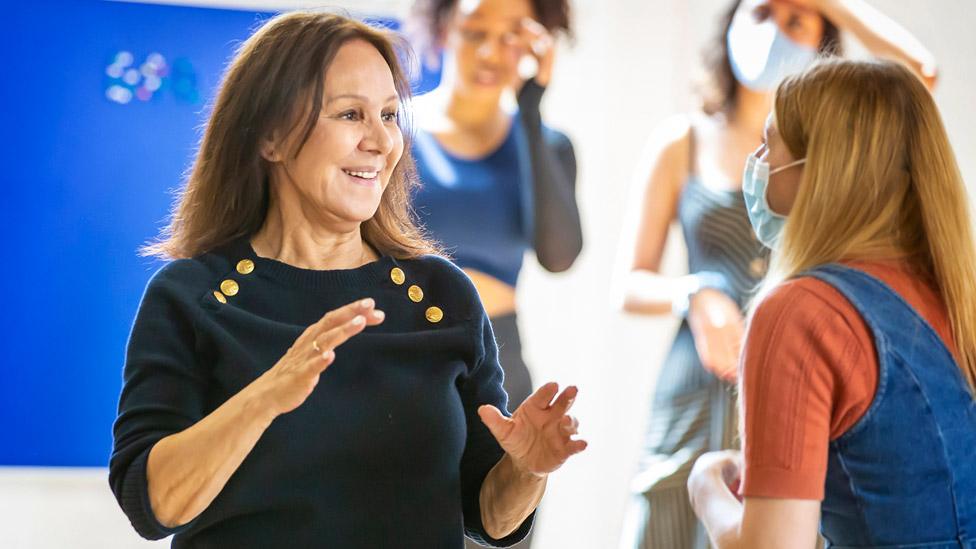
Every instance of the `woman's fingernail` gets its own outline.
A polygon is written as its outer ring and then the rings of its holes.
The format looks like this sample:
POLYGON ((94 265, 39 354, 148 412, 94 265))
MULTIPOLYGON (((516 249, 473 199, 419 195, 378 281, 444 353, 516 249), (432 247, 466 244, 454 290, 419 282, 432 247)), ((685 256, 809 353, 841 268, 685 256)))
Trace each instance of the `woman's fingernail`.
POLYGON ((375 310, 374 312, 373 310, 373 317, 378 320, 383 318, 385 317, 385 313, 383 311, 379 310, 375 310))
POLYGON ((354 318, 351 323, 355 326, 357 326, 361 325, 365 323, 365 317, 364 317, 360 315, 354 318))
POLYGON ((372 298, 365 298, 360 301, 359 304, 360 307, 364 308, 372 306, 374 302, 372 298))

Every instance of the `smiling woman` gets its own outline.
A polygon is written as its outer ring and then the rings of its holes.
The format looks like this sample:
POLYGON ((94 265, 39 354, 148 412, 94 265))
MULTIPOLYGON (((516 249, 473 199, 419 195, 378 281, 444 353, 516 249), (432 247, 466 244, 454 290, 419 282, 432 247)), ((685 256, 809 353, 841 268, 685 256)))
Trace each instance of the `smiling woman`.
POLYGON ((472 282, 456 267, 438 255, 409 218, 408 193, 414 181, 400 110, 410 94, 390 35, 342 16, 300 11, 272 18, 244 43, 225 76, 190 177, 162 239, 144 251, 173 260, 150 280, 130 335, 109 482, 123 510, 141 536, 154 539, 174 534, 173 547, 462 547, 465 534, 485 544, 509 546, 526 536, 549 474, 587 444, 574 438, 578 422, 567 414, 578 391, 545 384, 510 416, 492 328, 472 282))
MULTIPOLYGON (((302 136, 275 130, 260 143, 262 157, 268 162, 270 179, 273 183, 267 219, 253 239, 256 251, 278 254, 273 241, 279 240, 287 219, 300 220, 302 225, 313 232, 346 233, 371 219, 382 202, 387 185, 393 177, 404 151, 404 136, 398 124, 399 93, 386 59, 374 45, 356 37, 339 49, 326 72, 321 92, 322 100, 311 103, 323 105, 317 114, 312 107, 305 107, 307 118, 302 136)), ((398 178, 391 183, 401 189, 410 180, 407 175, 397 174, 398 178)), ((400 211, 395 213, 403 225, 411 223, 400 211)), ((397 238, 397 232, 390 232, 389 238, 397 238)), ((400 200, 398 205, 402 208, 406 201, 400 200)), ((396 191, 389 197, 395 200, 396 191)))
MULTIPOLYGON (((365 167, 367 171, 382 164, 389 189, 377 189, 374 212, 360 212, 364 238, 381 251, 405 257, 435 250, 433 245, 422 237, 408 216, 406 204, 414 183, 411 155, 402 153, 410 132, 401 131, 398 110, 401 98, 409 98, 409 83, 400 68, 396 52, 403 47, 394 37, 341 18, 322 19, 316 26, 293 14, 275 19, 245 43, 228 71, 185 191, 162 238, 144 251, 163 258, 189 258, 262 228, 273 199, 290 200, 309 197, 294 185, 325 162, 333 167, 311 178, 320 185, 337 177, 336 169, 365 167), (386 145, 387 140, 395 142, 381 160, 369 152, 350 158, 358 146, 357 137, 367 137, 367 146, 386 145), (361 76, 349 72, 364 51, 374 70, 361 76), (323 78, 323 68, 342 63, 328 78, 323 78), (339 44, 354 40, 341 59, 339 44), (377 94, 372 100, 383 105, 371 105, 367 93, 377 94), (290 185, 274 186, 271 180, 284 181, 290 185), (323 149, 329 151, 326 159, 318 158, 323 149), (382 121, 382 132, 372 123, 382 121)), ((325 187, 313 194, 321 204, 325 187)))

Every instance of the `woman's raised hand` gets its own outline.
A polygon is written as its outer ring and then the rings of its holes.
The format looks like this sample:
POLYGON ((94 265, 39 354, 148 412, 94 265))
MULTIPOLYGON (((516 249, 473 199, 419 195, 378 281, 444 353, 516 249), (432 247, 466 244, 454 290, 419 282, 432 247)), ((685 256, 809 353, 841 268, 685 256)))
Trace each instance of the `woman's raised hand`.
POLYGON ((524 18, 519 28, 519 37, 526 46, 527 51, 535 58, 538 67, 535 79, 538 84, 544 87, 548 86, 551 78, 555 54, 555 39, 543 25, 532 19, 524 18))
POLYGON ((379 325, 385 318, 384 312, 375 309, 374 299, 367 298, 349 304, 329 312, 305 330, 277 363, 253 383, 258 384, 262 399, 276 416, 292 411, 304 402, 317 384, 320 376, 335 360, 335 349, 368 326, 379 325))
POLYGON ((558 384, 550 382, 541 387, 520 405, 511 418, 505 417, 495 406, 485 405, 478 408, 479 416, 519 470, 538 476, 543 476, 557 469, 571 456, 584 450, 588 444, 584 441, 571 439, 577 433, 578 421, 567 413, 571 407, 578 392, 577 387, 569 387, 557 396, 558 384))

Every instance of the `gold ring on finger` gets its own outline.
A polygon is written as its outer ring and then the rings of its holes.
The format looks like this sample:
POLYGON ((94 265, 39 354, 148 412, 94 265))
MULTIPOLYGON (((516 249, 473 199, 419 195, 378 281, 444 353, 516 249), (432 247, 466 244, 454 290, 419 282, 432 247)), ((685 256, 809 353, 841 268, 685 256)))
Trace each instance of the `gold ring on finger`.
POLYGON ((312 345, 314 350, 319 353, 321 353, 322 352, 316 340, 313 340, 313 341, 312 345))

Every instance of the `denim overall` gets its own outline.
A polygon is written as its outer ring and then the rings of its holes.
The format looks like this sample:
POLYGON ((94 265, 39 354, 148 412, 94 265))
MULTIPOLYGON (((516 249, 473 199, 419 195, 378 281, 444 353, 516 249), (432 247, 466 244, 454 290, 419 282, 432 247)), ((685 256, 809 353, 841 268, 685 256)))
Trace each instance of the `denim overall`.
POLYGON ((867 412, 843 435, 830 444, 821 527, 828 548, 976 549, 976 403, 954 358, 931 326, 888 286, 865 273, 838 265, 825 265, 805 273, 832 285, 858 310, 873 335, 879 367, 877 392, 867 412))

